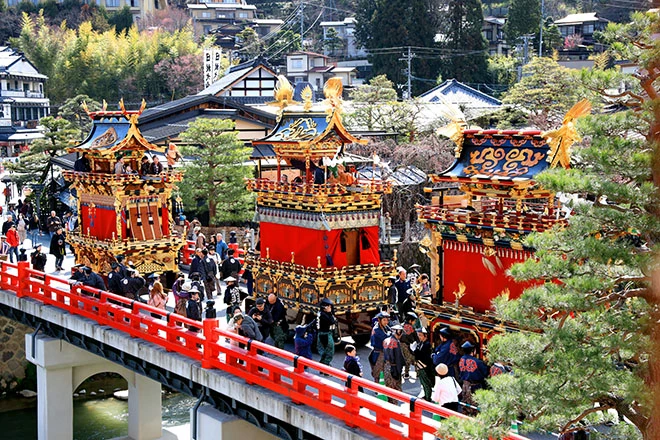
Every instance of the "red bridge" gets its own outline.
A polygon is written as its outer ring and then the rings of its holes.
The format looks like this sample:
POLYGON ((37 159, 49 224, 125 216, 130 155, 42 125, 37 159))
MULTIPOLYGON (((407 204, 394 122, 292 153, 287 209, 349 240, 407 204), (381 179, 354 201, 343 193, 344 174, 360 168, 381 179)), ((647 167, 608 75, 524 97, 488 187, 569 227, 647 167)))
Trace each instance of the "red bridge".
MULTIPOLYGON (((9 314, 9 308, 33 302, 55 307, 75 317, 86 317, 101 326, 106 326, 164 349, 169 353, 177 353, 201 364, 201 368, 209 371, 220 370, 242 379, 249 385, 255 385, 288 398, 302 410, 313 408, 324 417, 340 420, 355 433, 355 437, 378 437, 392 439, 407 438, 414 439, 433 438, 442 418, 465 416, 370 381, 256 341, 219 329, 218 319, 208 319, 200 323, 170 312, 166 312, 143 303, 85 286, 69 286, 65 279, 33 270, 24 262, 16 264, 0 261, 0 289, 13 293, 18 299, 0 304, 0 314, 9 314), (394 399, 399 405, 386 403, 373 395, 375 394, 394 399), (315 373, 324 373, 339 380, 340 384, 320 377, 315 373), (198 327, 198 332, 187 329, 198 327), (357 391, 360 386, 365 392, 357 391)), ((328 432, 308 432, 313 436, 328 439, 328 432)), ((512 433, 507 439, 525 439, 512 433)))

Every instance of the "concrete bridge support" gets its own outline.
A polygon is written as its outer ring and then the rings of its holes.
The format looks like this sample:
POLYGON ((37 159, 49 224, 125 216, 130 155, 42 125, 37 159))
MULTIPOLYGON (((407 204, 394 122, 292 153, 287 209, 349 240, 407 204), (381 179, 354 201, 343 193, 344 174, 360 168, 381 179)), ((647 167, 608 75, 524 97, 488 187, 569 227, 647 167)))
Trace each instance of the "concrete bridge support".
POLYGON ((73 393, 84 380, 98 373, 111 372, 119 374, 127 380, 129 392, 128 405, 129 409, 128 428, 128 438, 135 440, 152 440, 162 438, 161 384, 157 382, 140 375, 72 345, 62 340, 44 336, 34 337, 29 333, 25 338, 27 360, 37 366, 38 440, 70 440, 73 436, 73 393))

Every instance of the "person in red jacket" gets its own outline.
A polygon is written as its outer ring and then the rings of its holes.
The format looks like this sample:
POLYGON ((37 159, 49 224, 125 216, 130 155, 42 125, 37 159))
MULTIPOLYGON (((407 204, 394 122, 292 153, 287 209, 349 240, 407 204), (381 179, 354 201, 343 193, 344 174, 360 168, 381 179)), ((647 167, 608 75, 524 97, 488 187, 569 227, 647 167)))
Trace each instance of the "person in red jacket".
POLYGON ((20 241, 18 233, 15 224, 12 224, 6 235, 7 237, 7 242, 10 246, 9 250, 9 254, 10 262, 14 264, 14 254, 16 257, 17 262, 18 260, 18 248, 20 241))

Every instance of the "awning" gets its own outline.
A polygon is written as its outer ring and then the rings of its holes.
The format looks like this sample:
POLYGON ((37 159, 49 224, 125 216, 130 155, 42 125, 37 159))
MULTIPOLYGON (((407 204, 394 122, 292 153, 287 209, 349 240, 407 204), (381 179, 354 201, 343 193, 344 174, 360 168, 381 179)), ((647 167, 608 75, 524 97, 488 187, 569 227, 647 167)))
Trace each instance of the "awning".
POLYGON ((44 134, 40 132, 29 132, 25 133, 21 132, 17 132, 15 133, 10 135, 7 140, 12 141, 17 141, 32 140, 37 139, 44 138, 44 134))

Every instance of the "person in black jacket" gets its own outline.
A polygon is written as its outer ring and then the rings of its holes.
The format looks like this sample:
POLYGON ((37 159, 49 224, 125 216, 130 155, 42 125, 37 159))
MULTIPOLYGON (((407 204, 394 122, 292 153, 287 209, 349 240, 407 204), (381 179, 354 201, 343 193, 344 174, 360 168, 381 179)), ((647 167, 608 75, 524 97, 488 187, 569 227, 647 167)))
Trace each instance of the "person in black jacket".
MULTIPOLYGON (((363 369, 355 347, 355 346, 349 344, 345 346, 345 350, 346 358, 345 356, 343 367, 346 372, 354 376, 362 377, 363 373, 363 369)), ((358 391, 363 392, 363 388, 358 386, 358 391)))
POLYGON ((258 327, 264 341, 268 338, 273 321, 271 314, 268 308, 265 307, 265 300, 262 298, 258 298, 256 301, 256 305, 248 312, 248 316, 252 318, 256 323, 258 327))
POLYGON ((85 276, 82 281, 82 284, 91 287, 101 290, 106 290, 107 288, 103 279, 101 276, 94 272, 93 272, 91 268, 87 266, 83 267, 83 272, 85 276))
POLYGON ((428 333, 425 327, 421 327, 416 330, 419 341, 412 344, 411 347, 415 360, 415 370, 420 381, 424 394, 424 399, 428 401, 432 401, 432 393, 435 380, 435 371, 432 359, 432 348, 428 338, 428 333))
MULTIPOLYGON (((202 318, 202 308, 200 298, 200 293, 198 289, 193 286, 189 291, 190 298, 188 300, 186 308, 186 314, 187 318, 197 321, 201 322, 202 318)), ((191 326, 189 330, 197 332, 201 329, 199 327, 191 326)))
POLYGON ((319 362, 326 365, 330 365, 334 355, 334 337, 333 335, 336 328, 337 322, 332 310, 332 301, 327 298, 323 298, 320 304, 320 308, 317 319, 318 331, 318 335, 317 348, 321 358, 319 362))
POLYGON ((122 291, 125 296, 130 299, 139 299, 139 295, 144 291, 146 286, 146 282, 144 278, 140 276, 139 272, 134 269, 131 268, 127 269, 131 276, 123 279, 122 280, 122 291))
POLYGON ((43 272, 45 270, 45 266, 47 262, 47 255, 42 252, 42 244, 37 244, 34 250, 31 254, 31 262, 33 269, 39 271, 43 272))
POLYGON ((119 295, 123 295, 122 286, 121 282, 123 278, 122 271, 121 273, 121 268, 118 263, 112 261, 111 266, 111 270, 108 274, 108 290, 112 293, 119 295))
POLYGON ((222 278, 224 279, 230 276, 238 278, 238 275, 242 268, 239 260, 234 257, 234 249, 230 249, 227 251, 228 257, 222 262, 221 268, 222 278))

